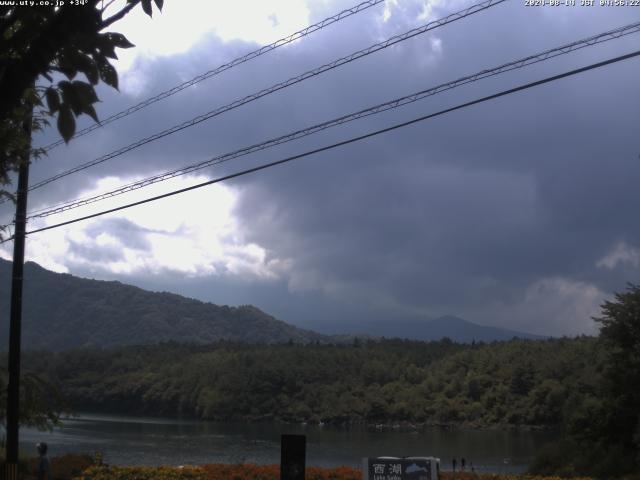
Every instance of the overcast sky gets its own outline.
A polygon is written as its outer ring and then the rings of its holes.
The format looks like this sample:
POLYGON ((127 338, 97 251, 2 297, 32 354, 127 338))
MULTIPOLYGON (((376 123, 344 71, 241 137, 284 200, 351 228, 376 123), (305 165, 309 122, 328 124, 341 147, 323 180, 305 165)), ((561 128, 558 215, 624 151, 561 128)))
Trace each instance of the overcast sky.
MULTIPOLYGON (((475 322, 547 335, 594 334, 599 305, 630 282, 640 282, 640 135, 640 60, 633 59, 455 112, 344 147, 213 186, 28 237, 26 257, 49 269, 90 278, 117 280, 155 290, 169 291, 220 304, 253 304, 288 323, 325 332, 363 332, 371 322, 419 321, 450 314, 475 322)), ((513 60, 640 20, 639 7, 527 7, 522 0, 510 0, 259 100, 37 190, 29 198, 30 210, 101 192, 167 170, 184 166, 513 60)), ((355 4, 355 0, 166 0, 164 12, 149 19, 137 11, 113 27, 137 45, 119 60, 120 93, 101 87, 98 114, 104 117, 355 4)), ((35 182, 360 49, 473 4, 468 1, 395 0, 377 6, 220 75, 55 150, 32 166, 31 183, 35 182)), ((638 33, 443 93, 396 110, 371 117, 287 144, 80 209, 30 222, 36 228, 196 183, 372 131, 524 83, 633 51, 640 45, 638 33)), ((35 138, 39 146, 57 138, 55 130, 35 138)), ((11 244, 3 245, 0 255, 10 259, 11 244)), ((12 218, 6 203, 1 211, 3 221, 12 218)))

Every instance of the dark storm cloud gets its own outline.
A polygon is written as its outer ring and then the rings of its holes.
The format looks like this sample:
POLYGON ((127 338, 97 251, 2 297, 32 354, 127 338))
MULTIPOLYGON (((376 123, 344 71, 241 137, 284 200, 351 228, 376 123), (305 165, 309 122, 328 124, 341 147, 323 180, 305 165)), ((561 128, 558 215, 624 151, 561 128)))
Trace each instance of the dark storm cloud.
MULTIPOLYGON (((216 279, 208 279, 216 292, 228 292, 228 298, 242 299, 307 327, 383 317, 460 314, 489 323, 538 329, 539 333, 575 332, 579 320, 560 317, 565 282, 608 293, 639 277, 639 266, 622 260, 610 268, 598 263, 622 242, 632 249, 640 247, 640 224, 632 220, 639 209, 640 147, 637 138, 639 91, 634 85, 640 71, 638 60, 633 60, 450 114, 382 136, 232 182, 241 193, 236 212, 248 239, 267 249, 269 257, 292 259, 293 267, 281 283, 221 288, 216 279), (526 302, 538 285, 551 279, 549 310, 526 302), (553 318, 537 326, 512 314, 533 315, 537 308, 553 318)), ((253 143, 628 23, 628 9, 528 9, 519 2, 509 2, 265 98, 74 177, 34 195, 32 205, 74 197, 80 190, 94 186, 97 175, 146 175, 191 163, 253 143)), ((34 181, 260 89, 416 25, 421 3, 410 1, 391 9, 391 20, 383 24, 375 11, 233 70, 56 151, 34 169, 34 181)), ((377 116, 207 172, 210 176, 300 152, 632 50, 638 44, 636 35, 448 92, 396 111, 377 116)), ((185 55, 147 61, 141 70, 149 93, 164 89, 253 48, 240 42, 224 43, 212 37, 185 55)), ((148 249, 143 230, 120 219, 99 226, 133 248, 148 249)), ((163 288, 231 304, 203 287, 170 277, 160 280, 137 278, 137 284, 164 284, 163 288)), ((104 91, 105 116, 131 102, 132 98, 104 91)), ((436 7, 434 18, 450 12, 436 7)), ((565 302, 581 301, 578 293, 565 302)))
MULTIPOLYGON (((523 300, 525 290, 540 281, 559 278, 596 286, 608 293, 639 273, 637 268, 618 268, 618 276, 596 264, 620 241, 640 246, 640 227, 628 220, 640 205, 640 196, 632 186, 640 173, 635 133, 640 96, 632 85, 638 71, 637 62, 617 66, 447 116, 324 158, 255 181, 242 197, 240 213, 257 242, 278 251, 288 251, 302 272, 315 271, 319 289, 334 282, 350 295, 347 286, 369 294, 369 303, 382 293, 390 296, 399 306, 436 313, 466 311, 492 303, 514 304, 523 300)), ((469 46, 468 38, 488 38, 472 24, 465 25, 465 37, 442 31, 443 54, 434 66, 438 73, 460 70, 458 65, 475 65, 479 58, 500 57, 502 62, 616 26, 616 20, 584 23, 593 29, 567 29, 533 42, 522 42, 522 33, 535 37, 530 15, 526 23, 522 17, 494 25, 504 36, 489 36, 489 54, 481 57, 469 46), (527 24, 523 33, 513 27, 527 24)), ((514 82, 536 79, 627 51, 631 41, 609 45, 487 83, 491 88, 479 85, 430 103, 435 109, 458 96, 459 102, 512 86, 514 82)), ((570 317, 551 332, 573 331, 570 317)), ((518 320, 495 316, 492 322, 506 324, 518 320)))

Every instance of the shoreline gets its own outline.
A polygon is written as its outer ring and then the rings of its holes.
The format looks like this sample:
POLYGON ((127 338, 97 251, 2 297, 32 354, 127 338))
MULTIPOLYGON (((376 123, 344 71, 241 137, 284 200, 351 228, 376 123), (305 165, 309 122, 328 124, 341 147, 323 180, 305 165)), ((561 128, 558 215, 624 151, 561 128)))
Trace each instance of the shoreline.
POLYGON ((512 424, 507 423, 495 424, 487 424, 468 422, 439 422, 435 421, 413 422, 407 420, 387 422, 378 422, 363 420, 324 421, 296 420, 290 421, 269 416, 223 419, 207 419, 192 415, 179 415, 157 414, 146 412, 135 413, 93 410, 94 411, 79 411, 60 418, 60 420, 90 418, 107 416, 137 419, 136 423, 145 423, 143 419, 148 419, 148 423, 155 423, 160 420, 170 423, 184 422, 195 423, 230 424, 245 425, 270 424, 286 426, 317 427, 326 427, 339 429, 364 428, 368 431, 382 431, 417 432, 428 429, 435 428, 453 431, 512 431, 535 432, 553 432, 558 430, 558 426, 546 425, 512 424))

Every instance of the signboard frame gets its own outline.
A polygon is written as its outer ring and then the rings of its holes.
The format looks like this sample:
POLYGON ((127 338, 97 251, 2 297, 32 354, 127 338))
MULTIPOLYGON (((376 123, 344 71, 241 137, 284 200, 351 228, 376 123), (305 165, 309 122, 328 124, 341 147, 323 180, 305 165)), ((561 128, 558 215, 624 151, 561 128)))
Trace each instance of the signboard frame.
POLYGON ((440 458, 432 457, 369 457, 363 458, 363 466, 362 468, 363 480, 439 480, 439 468, 440 458))

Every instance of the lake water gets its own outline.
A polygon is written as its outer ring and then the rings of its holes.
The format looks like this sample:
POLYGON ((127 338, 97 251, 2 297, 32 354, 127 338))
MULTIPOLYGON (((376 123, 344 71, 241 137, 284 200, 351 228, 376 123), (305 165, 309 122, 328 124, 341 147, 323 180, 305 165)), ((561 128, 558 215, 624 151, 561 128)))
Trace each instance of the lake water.
POLYGON ((218 463, 244 463, 277 464, 280 458, 280 435, 286 433, 305 434, 307 438, 307 465, 320 466, 335 466, 344 465, 360 467, 362 458, 369 456, 435 456, 441 458, 441 467, 450 470, 452 458, 465 457, 468 466, 471 461, 477 471, 520 473, 524 471, 541 445, 555 437, 551 432, 485 430, 451 430, 431 428, 415 432, 389 430, 373 431, 363 427, 349 429, 325 426, 284 425, 269 423, 254 424, 226 423, 127 416, 85 414, 66 420, 51 433, 28 429, 21 429, 21 446, 26 451, 35 451, 35 442, 46 441, 49 445, 50 455, 55 456, 70 452, 91 454, 102 452, 105 463, 128 465, 172 465, 218 463))

